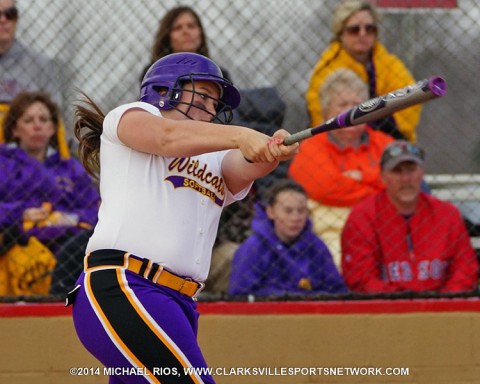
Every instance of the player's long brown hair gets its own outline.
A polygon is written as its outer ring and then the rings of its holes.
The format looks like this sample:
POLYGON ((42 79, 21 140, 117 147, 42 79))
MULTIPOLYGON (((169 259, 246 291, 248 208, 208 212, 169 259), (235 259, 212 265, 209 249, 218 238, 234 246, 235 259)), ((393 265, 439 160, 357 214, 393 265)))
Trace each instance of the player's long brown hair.
POLYGON ((100 168, 99 154, 100 150, 100 139, 103 129, 103 123, 105 116, 103 112, 93 100, 85 94, 81 93, 85 99, 75 105, 75 110, 74 133, 79 142, 79 156, 87 172, 98 181, 100 168))

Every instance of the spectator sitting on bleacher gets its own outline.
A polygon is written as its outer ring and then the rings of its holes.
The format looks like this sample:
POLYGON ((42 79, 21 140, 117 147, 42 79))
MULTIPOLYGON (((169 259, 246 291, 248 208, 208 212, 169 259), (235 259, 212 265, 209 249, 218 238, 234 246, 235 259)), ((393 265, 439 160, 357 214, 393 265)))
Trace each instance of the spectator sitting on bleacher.
MULTIPOLYGON (((151 50, 150 62, 143 70, 140 80, 143 80, 144 75, 153 63, 169 54, 181 52, 188 52, 200 54, 210 58, 207 36, 199 15, 191 7, 182 5, 171 8, 163 17, 160 21, 151 50)), ((231 81, 229 72, 225 68, 220 67, 224 78, 231 81)))
POLYGON ((99 195, 95 185, 80 163, 74 158, 63 159, 58 152, 58 134, 59 112, 57 106, 46 93, 36 92, 22 92, 15 97, 5 118, 3 127, 6 143, 0 145, 0 233, 8 233, 9 244, 4 244, 3 253, 15 243, 22 243, 33 236, 55 253, 62 243, 75 234, 90 228, 96 223, 99 200, 99 195))
MULTIPOLYGON (((389 52, 379 40, 379 16, 374 6, 368 0, 345 0, 339 3, 333 14, 332 25, 333 38, 331 44, 324 50, 311 75, 306 100, 312 126, 318 125, 324 121, 323 110, 323 100, 318 98, 318 92, 327 77, 333 72, 340 68, 347 68, 352 70, 369 85, 369 98, 383 95, 416 82, 403 62, 396 56, 389 52)), ((416 142, 416 130, 422 109, 420 105, 416 105, 397 112, 392 115, 370 124, 374 128, 386 133, 398 139, 407 139, 412 142, 416 142)))
POLYGON ((346 286, 335 266, 328 248, 311 230, 311 224, 308 218, 307 197, 305 192, 301 186, 292 180, 279 180, 271 187, 266 208, 260 203, 256 203, 256 214, 252 222, 253 234, 236 250, 233 261, 229 289, 229 295, 256 295, 260 296, 294 294, 306 295, 324 293, 341 293, 346 292, 346 286))
POLYGON ((382 177, 387 189, 371 196, 354 207, 348 218, 342 234, 342 270, 346 283, 352 291, 373 293, 384 292, 419 291, 456 292, 475 290, 478 283, 478 262, 459 210, 451 203, 442 201, 421 191, 421 182, 424 175, 424 155, 421 149, 405 141, 396 141, 388 146, 383 153, 381 161, 382 177))
MULTIPOLYGON (((33 50, 25 45, 16 38, 17 23, 19 18, 19 13, 14 0, 0 0, 0 126, 8 110, 10 104, 13 99, 18 93, 26 91, 41 91, 48 92, 56 103, 61 107, 63 101, 61 93, 60 82, 58 68, 53 60, 40 53, 33 50)), ((3 139, 1 129, 0 131, 0 143, 3 139)))
MULTIPOLYGON (((371 194, 384 188, 380 175, 379 163, 382 150, 395 139, 383 132, 377 131, 364 123, 356 126, 341 129, 318 135, 302 142, 298 153, 293 159, 289 169, 290 176, 303 186, 309 196, 309 204, 315 232, 326 243, 333 255, 336 265, 340 267, 340 236, 347 216, 352 206, 371 194)), ((322 101, 324 119, 327 120, 368 99, 368 88, 365 82, 350 69, 340 68, 326 78, 318 96, 322 101)))

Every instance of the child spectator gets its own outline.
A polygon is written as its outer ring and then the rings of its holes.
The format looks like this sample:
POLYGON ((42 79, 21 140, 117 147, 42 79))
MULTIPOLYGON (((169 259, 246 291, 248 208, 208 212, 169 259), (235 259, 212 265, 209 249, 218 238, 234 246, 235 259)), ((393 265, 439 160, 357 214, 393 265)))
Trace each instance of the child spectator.
POLYGON ((268 203, 265 208, 261 203, 256 203, 256 214, 252 223, 253 234, 238 248, 234 256, 229 289, 229 295, 245 295, 249 294, 262 296, 271 295, 297 294, 306 295, 325 293, 341 293, 346 292, 346 287, 334 264, 330 253, 327 247, 312 231, 308 216, 307 197, 303 188, 294 181, 286 179, 276 182, 270 189, 268 203))

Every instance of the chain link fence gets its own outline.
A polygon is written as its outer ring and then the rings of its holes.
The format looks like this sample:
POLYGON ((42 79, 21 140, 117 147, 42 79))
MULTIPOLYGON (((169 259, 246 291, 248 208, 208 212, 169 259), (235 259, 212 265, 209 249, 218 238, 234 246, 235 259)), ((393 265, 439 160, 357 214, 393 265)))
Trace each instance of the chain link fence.
MULTIPOLYGON (((405 0, 401 1, 375 1, 382 18, 379 28, 379 40, 403 61, 417 80, 438 74, 448 82, 448 93, 444 98, 425 104, 417 131, 419 144, 426 152, 427 181, 434 195, 453 202, 460 208, 474 242, 480 222, 479 194, 480 140, 477 127, 478 112, 475 108, 476 90, 480 85, 480 79, 477 75, 480 50, 476 40, 480 33, 480 4, 474 0, 442 1, 405 0)), ((174 0, 73 1, 63 0, 16 0, 20 14, 16 37, 25 44, 55 60, 58 68, 62 94, 61 105, 71 149, 76 150, 72 133, 73 105, 80 97, 80 91, 86 92, 105 112, 120 104, 138 99, 140 79, 144 68, 150 61, 150 51, 159 21, 169 9, 181 4, 174 0)), ((201 18, 208 38, 211 56, 220 66, 227 69, 234 83, 247 95, 250 90, 261 89, 267 92, 266 100, 272 100, 271 109, 280 108, 280 124, 292 133, 308 127, 309 121, 304 97, 312 69, 332 38, 331 25, 332 11, 339 2, 335 0, 186 0, 180 3, 195 8, 201 18)), ((266 178, 256 183, 255 190, 260 193, 227 210, 223 216, 212 267, 213 287, 205 297, 224 298, 231 266, 230 261, 235 247, 249 236, 255 201, 274 179, 286 177, 288 163, 272 178, 266 178)), ((81 268, 80 260, 73 258, 62 269, 67 281, 59 289, 70 285, 81 268)), ((84 248, 84 238, 72 238, 69 245, 73 251, 84 248)), ((340 297, 359 297, 352 293, 340 297)), ((237 113, 237 121, 243 120, 237 113)))

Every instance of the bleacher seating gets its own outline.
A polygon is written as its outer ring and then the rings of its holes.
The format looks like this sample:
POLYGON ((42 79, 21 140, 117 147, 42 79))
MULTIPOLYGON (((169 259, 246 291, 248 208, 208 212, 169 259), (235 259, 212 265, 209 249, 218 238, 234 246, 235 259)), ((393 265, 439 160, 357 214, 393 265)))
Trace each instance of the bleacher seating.
POLYGON ((431 189, 433 195, 443 200, 449 201, 456 205, 461 211, 466 223, 472 242, 473 247, 477 250, 477 253, 480 257, 480 174, 437 174, 433 175, 426 175, 426 180, 431 189))

